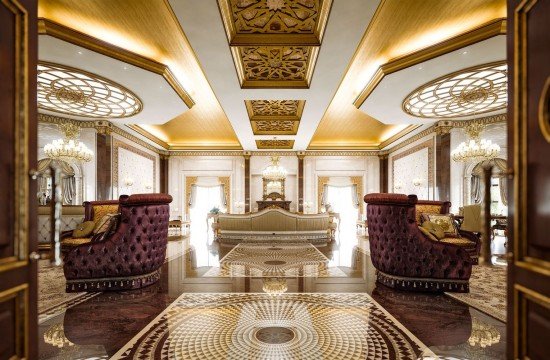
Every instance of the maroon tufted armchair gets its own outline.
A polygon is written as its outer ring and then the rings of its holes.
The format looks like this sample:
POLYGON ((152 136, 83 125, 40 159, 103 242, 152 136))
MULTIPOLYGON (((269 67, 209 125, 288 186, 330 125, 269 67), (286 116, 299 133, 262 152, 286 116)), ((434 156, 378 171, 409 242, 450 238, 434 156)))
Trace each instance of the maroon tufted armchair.
POLYGON ((416 195, 392 194, 366 194, 364 200, 367 204, 367 216, 369 223, 368 229, 371 257, 374 266, 377 270, 377 280, 387 286, 405 290, 438 292, 443 291, 468 292, 472 263, 469 254, 462 248, 457 245, 431 240, 420 231, 416 222, 415 215, 416 195))
POLYGON ((92 291, 121 290, 142 288, 155 282, 160 278, 160 269, 165 259, 167 243, 169 214, 169 203, 173 200, 169 194, 136 194, 131 196, 125 195, 120 196, 119 201, 120 222, 114 234, 101 241, 97 241, 77 246, 65 255, 64 262, 64 273, 67 280, 66 292, 92 291))

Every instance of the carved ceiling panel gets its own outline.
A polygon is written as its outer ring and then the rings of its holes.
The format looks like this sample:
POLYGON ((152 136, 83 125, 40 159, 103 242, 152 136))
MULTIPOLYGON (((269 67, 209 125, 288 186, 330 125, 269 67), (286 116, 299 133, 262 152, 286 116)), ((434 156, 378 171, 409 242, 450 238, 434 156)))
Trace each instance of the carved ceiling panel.
POLYGON ((313 65, 318 52, 318 48, 303 46, 247 46, 238 48, 233 51, 234 59, 237 64, 238 72, 242 87, 247 88, 257 87, 261 88, 272 87, 293 87, 308 88, 313 70, 313 65))
POLYGON ((300 120, 305 102, 302 100, 246 100, 245 103, 250 120, 263 119, 271 119, 276 116, 279 119, 295 119, 300 120))
POLYGON ((252 128, 255 135, 296 135, 298 130, 299 124, 299 120, 258 120, 254 121, 251 121, 252 128))
POLYGON ((294 140, 278 140, 274 139, 276 140, 256 140, 256 144, 258 149, 292 149, 294 145, 294 140))
POLYGON ((333 0, 218 0, 226 31, 231 45, 270 44, 297 44, 320 45, 330 9, 333 0))

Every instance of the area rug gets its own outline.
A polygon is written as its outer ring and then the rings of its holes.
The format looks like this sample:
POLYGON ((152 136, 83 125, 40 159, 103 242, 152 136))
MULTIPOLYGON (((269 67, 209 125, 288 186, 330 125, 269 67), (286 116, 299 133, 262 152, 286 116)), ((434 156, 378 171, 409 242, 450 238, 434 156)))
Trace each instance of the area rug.
POLYGON ((310 244, 298 243, 291 243, 289 244, 277 244, 273 245, 259 244, 239 244, 232 249, 225 257, 220 260, 220 267, 214 267, 208 270, 203 276, 208 277, 346 277, 345 273, 337 267, 328 267, 329 259, 314 246, 310 244))
POLYGON ((182 295, 120 350, 112 359, 331 359, 415 359, 435 356, 414 336, 368 295, 364 293, 304 294, 286 294, 278 295, 233 293, 229 294, 187 294, 182 295))
POLYGON ((470 280, 470 293, 445 293, 452 297, 496 318, 506 323, 506 314, 507 282, 506 280, 507 266, 495 266, 489 267, 485 266, 475 265, 472 270, 472 274, 470 280))
POLYGON ((38 264, 38 313, 41 314, 47 312, 52 308, 72 301, 86 294, 86 292, 74 293, 66 293, 65 291, 66 281, 63 272, 63 267, 59 266, 50 266, 49 261, 47 260, 41 260, 38 264))

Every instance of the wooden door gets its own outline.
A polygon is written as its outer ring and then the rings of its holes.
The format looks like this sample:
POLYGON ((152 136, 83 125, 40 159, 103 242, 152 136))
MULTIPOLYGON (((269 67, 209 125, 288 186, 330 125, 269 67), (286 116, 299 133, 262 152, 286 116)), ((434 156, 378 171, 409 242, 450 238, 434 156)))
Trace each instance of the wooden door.
POLYGON ((37 275, 36 262, 30 260, 30 254, 36 250, 37 217, 36 212, 36 186, 29 176, 29 169, 35 168, 37 152, 36 147, 37 113, 36 98, 37 35, 37 0, 0 0, 0 171, 0 197, 2 210, 0 217, 0 359, 37 358, 37 275))
POLYGON ((511 227, 509 249, 513 254, 509 269, 508 292, 508 359, 550 359, 550 254, 550 65, 550 0, 509 0, 508 5, 508 35, 509 105, 508 160, 513 174, 509 184, 509 219, 511 227))

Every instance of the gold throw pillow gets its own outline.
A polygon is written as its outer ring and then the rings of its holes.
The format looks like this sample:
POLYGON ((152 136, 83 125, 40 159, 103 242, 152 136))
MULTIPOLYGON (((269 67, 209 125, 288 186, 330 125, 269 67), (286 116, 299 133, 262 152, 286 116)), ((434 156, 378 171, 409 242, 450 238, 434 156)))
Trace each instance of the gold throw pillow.
POLYGON ((458 231, 455 227, 452 215, 448 214, 437 214, 424 213, 422 216, 423 221, 428 221, 436 224, 440 226, 443 230, 445 234, 445 237, 459 237, 458 231))
POLYGON ((78 225, 77 225, 72 234, 73 239, 74 238, 85 238, 91 235, 94 229, 95 225, 93 221, 86 221, 82 223, 78 225))
POLYGON ((420 226, 419 229, 422 233, 426 235, 430 240, 435 241, 439 241, 431 232, 422 226, 420 226))
POLYGON ((445 233, 442 227, 439 225, 435 223, 428 221, 424 221, 421 226, 421 228, 425 229, 437 239, 439 240, 445 237, 445 233))

